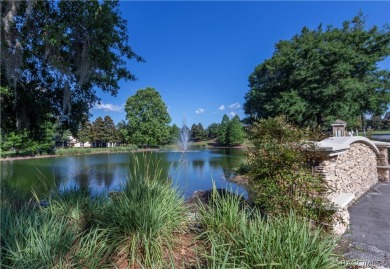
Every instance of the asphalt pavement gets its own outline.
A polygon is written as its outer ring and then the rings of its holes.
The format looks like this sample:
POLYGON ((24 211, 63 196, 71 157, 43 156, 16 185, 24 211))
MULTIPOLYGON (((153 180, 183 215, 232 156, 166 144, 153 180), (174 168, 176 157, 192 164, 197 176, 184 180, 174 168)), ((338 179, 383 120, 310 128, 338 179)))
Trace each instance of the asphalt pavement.
POLYGON ((376 185, 349 208, 350 218, 350 229, 342 236, 351 242, 349 251, 344 255, 349 259, 359 261, 363 266, 366 262, 367 268, 390 268, 390 182, 384 182, 376 185))

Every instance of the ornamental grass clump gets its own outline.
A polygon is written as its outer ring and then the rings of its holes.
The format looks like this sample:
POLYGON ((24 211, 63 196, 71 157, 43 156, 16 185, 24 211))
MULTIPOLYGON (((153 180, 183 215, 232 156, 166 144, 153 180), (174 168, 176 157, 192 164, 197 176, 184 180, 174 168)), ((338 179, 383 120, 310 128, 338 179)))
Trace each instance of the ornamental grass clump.
POLYGON ((77 234, 72 229, 68 229, 68 224, 69 220, 65 217, 56 216, 39 209, 32 209, 26 206, 18 209, 2 204, 0 216, 1 222, 1 255, 0 268, 54 268, 59 264, 65 262, 66 256, 77 237, 77 234))
POLYGON ((134 156, 134 162, 128 179, 121 192, 111 198, 109 202, 103 211, 103 218, 101 222, 102 227, 113 230, 114 237, 121 241, 118 245, 119 251, 128 258, 130 264, 137 264, 151 268, 157 268, 166 266, 163 256, 169 253, 171 254, 175 247, 175 240, 178 233, 182 232, 186 225, 186 208, 184 204, 184 198, 177 189, 172 187, 169 179, 163 172, 162 165, 159 160, 145 157, 141 160, 134 156))
POLYGON ((205 255, 207 262, 207 268, 282 268, 286 269, 305 268, 309 269, 313 268, 322 269, 340 268, 337 258, 332 255, 336 242, 333 237, 324 233, 320 228, 313 228, 309 221, 292 213, 282 216, 264 218, 255 210, 242 205, 240 197, 232 195, 220 195, 214 190, 212 206, 200 206, 200 220, 205 231, 201 237, 208 243, 208 250, 205 255))
POLYGON ((90 189, 71 188, 71 189, 52 194, 40 201, 34 192, 35 199, 28 199, 21 197, 9 190, 2 189, 1 195, 0 230, 1 244, 0 267, 7 268, 112 268, 111 258, 116 252, 116 239, 111 236, 112 232, 108 229, 101 229, 96 223, 97 216, 101 211, 104 200, 102 195, 92 195, 90 189))

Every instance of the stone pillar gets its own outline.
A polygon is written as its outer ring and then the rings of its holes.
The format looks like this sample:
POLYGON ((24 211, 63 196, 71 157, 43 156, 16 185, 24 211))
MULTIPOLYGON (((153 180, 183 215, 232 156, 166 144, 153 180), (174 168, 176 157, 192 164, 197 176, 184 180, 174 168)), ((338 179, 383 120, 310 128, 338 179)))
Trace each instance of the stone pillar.
POLYGON ((378 180, 383 182, 388 181, 390 180, 390 172, 389 174, 390 167, 388 161, 388 154, 387 145, 379 145, 377 144, 376 146, 380 152, 380 156, 378 156, 377 161, 378 180))

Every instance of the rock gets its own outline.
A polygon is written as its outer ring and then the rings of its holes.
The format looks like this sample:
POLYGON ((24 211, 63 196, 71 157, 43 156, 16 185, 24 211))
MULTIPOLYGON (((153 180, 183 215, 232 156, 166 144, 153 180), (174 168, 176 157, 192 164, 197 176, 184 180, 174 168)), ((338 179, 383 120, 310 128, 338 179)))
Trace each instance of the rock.
MULTIPOLYGON (((213 199, 213 190, 198 190, 200 191, 195 191, 193 195, 186 202, 188 208, 189 208, 190 212, 198 212, 199 208, 198 209, 198 204, 201 203, 207 206, 211 204, 213 199)), ((230 192, 225 189, 216 189, 216 192, 221 196, 234 196, 238 198, 240 202, 243 207, 250 207, 249 203, 245 200, 245 198, 234 193, 230 192)))

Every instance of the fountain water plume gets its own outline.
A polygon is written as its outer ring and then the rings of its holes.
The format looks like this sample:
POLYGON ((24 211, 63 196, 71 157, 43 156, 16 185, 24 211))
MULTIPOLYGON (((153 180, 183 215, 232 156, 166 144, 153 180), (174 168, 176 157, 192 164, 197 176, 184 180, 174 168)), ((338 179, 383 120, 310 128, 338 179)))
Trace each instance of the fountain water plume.
POLYGON ((190 129, 187 127, 186 122, 186 118, 184 118, 184 122, 182 127, 180 131, 180 137, 179 144, 181 148, 183 151, 187 151, 188 150, 190 135, 190 129))

